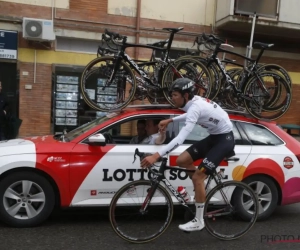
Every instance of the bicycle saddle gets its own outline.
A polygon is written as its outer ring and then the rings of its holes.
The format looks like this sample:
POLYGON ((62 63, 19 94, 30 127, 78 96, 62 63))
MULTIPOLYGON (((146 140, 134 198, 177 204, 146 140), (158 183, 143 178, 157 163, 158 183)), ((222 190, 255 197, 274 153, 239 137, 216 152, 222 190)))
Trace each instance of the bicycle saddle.
POLYGON ((163 30, 166 30, 170 32, 175 33, 180 32, 178 31, 183 30, 183 27, 178 27, 180 28, 163 28, 163 30))
POLYGON ((254 46, 255 45, 261 46, 259 47, 266 49, 264 48, 269 48, 275 45, 273 44, 269 44, 258 42, 254 42, 254 46))
POLYGON ((165 40, 157 42, 150 44, 146 44, 148 45, 156 47, 162 47, 162 48, 168 43, 169 39, 168 39, 166 40, 165 40))

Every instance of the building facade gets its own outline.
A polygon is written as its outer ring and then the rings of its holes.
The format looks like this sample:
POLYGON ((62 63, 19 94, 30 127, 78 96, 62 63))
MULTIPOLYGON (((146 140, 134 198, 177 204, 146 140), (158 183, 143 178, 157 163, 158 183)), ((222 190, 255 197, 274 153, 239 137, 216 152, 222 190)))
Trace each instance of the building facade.
MULTIPOLYGON (((136 43, 151 43, 168 38, 168 33, 161 29, 165 27, 184 27, 184 30, 175 35, 172 48, 183 51, 187 48, 191 48, 196 36, 202 33, 220 33, 231 44, 235 46, 235 52, 244 53, 249 41, 251 30, 251 18, 246 15, 235 15, 234 10, 237 2, 233 0, 220 1, 202 0, 186 0, 183 7, 182 1, 136 0, 103 0, 99 1, 79 0, 12 0, 4 1, 0 0, 0 32, 6 35, 11 32, 17 45, 12 50, 16 52, 16 58, 9 58, 6 49, 0 58, 0 77, 3 87, 3 92, 8 93, 9 100, 14 114, 23 120, 19 133, 20 137, 61 132, 64 128, 71 129, 95 117, 95 111, 88 107, 80 97, 78 86, 83 68, 90 61, 96 57, 97 47, 104 31, 106 29, 128 36, 128 41, 136 43), (53 25, 53 33, 56 37, 52 41, 27 39, 29 35, 24 29, 25 21, 31 19, 38 19, 49 20, 53 25), (75 93, 74 99, 69 103, 59 100, 55 94, 62 85, 67 83, 70 89, 66 91, 64 95, 75 93), (57 105, 63 105, 64 113, 69 119, 60 119, 56 111, 57 105), (236 27, 242 27, 243 32, 236 27)), ((298 43, 297 36, 289 35, 282 30, 288 31, 291 27, 285 27, 269 36, 265 36, 268 32, 268 27, 275 24, 261 24, 259 19, 254 38, 260 38, 263 43, 271 41, 277 45, 265 54, 260 62, 278 64, 285 68, 290 74, 293 82, 293 101, 289 110, 277 123, 300 123, 299 111, 300 81, 300 52, 296 45, 298 43)), ((145 59, 150 57, 151 50, 130 48, 126 51, 132 58, 145 59)), ((257 49, 252 51, 254 57, 257 53, 257 49)), ((6 39, 6 46, 11 43, 6 39)))

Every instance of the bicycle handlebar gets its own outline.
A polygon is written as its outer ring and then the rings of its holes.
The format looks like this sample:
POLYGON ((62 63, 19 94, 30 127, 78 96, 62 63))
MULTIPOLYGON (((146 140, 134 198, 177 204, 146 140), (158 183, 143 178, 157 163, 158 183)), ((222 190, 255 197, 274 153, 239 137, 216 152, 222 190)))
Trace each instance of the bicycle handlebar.
POLYGON ((118 44, 114 41, 117 40, 121 41, 122 39, 122 43, 125 43, 127 40, 127 36, 123 36, 118 33, 113 32, 106 29, 105 30, 105 35, 109 36, 110 37, 112 42, 116 44, 118 44))
MULTIPOLYGON (((153 154, 140 152, 139 151, 138 147, 137 149, 136 147, 134 155, 134 159, 133 163, 134 163, 136 159, 136 155, 140 157, 140 161, 141 160, 147 156, 151 155, 153 154)), ((156 172, 158 171, 154 171, 151 169, 153 166, 152 164, 152 166, 148 168, 151 173, 155 175, 162 176, 163 174, 161 173, 156 172)))
POLYGON ((214 35, 211 34, 207 35, 204 33, 203 32, 202 36, 207 42, 211 42, 217 45, 219 45, 223 43, 225 43, 225 41, 219 38, 214 35))

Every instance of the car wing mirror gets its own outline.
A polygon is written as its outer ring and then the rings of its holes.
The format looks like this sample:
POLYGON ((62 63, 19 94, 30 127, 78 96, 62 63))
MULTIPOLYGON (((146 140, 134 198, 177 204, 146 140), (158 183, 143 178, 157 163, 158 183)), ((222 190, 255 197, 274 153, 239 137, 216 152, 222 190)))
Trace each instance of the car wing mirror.
POLYGON ((106 144, 106 140, 104 136, 100 133, 99 134, 95 134, 89 137, 88 140, 88 144, 92 146, 105 146, 106 144))

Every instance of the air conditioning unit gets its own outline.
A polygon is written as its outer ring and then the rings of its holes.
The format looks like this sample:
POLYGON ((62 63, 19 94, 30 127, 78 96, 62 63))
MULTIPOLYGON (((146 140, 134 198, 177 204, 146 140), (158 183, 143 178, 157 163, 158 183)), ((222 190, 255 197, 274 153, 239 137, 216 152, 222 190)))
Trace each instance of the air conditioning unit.
POLYGON ((54 41, 55 39, 55 35, 53 27, 53 21, 51 20, 40 19, 26 18, 24 16, 23 21, 23 38, 30 40, 43 41, 54 41))

